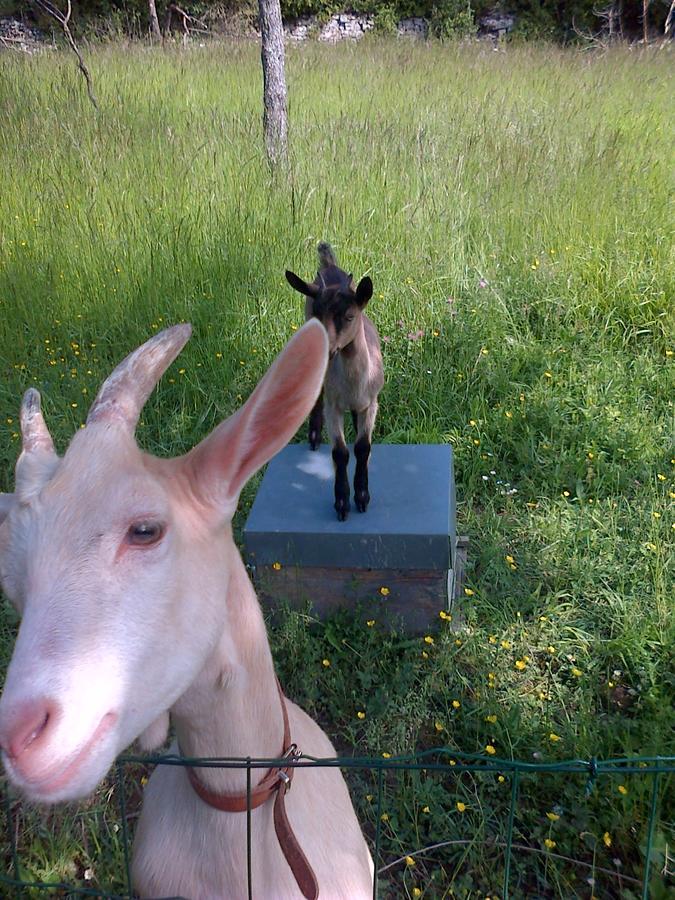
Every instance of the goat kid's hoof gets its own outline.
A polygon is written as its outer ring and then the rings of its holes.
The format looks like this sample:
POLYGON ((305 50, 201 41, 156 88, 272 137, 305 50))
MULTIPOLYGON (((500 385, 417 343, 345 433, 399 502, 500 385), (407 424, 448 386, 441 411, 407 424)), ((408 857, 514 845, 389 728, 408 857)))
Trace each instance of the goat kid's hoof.
POLYGON ((338 521, 344 521, 347 519, 350 508, 349 500, 339 500, 335 502, 335 508, 337 515, 338 521))
POLYGON ((312 451, 318 450, 321 444, 321 438, 312 434, 309 439, 309 446, 312 451))
POLYGON ((357 492, 355 496, 355 503, 357 511, 361 513, 365 513, 368 507, 370 501, 370 497, 368 492, 357 492))

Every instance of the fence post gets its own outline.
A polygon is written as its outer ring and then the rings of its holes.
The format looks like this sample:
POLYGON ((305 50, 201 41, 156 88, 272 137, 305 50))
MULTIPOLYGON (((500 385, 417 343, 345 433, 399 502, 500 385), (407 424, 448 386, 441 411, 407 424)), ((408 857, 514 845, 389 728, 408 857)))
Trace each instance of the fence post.
POLYGON ((373 900, 377 900, 378 886, 378 862, 380 851, 382 812, 381 808, 382 804, 383 782, 383 769, 381 763, 378 769, 378 787, 376 813, 376 836, 374 854, 373 900))
POLYGON ((642 900, 648 900, 649 894, 649 885, 651 861, 651 854, 653 839, 653 835, 655 823, 659 781, 659 773, 658 771, 653 774, 653 783, 647 837, 642 892, 642 900))
POLYGON ((247 880, 248 900, 253 900, 252 885, 252 863, 251 840, 251 757, 247 757, 246 760, 247 765, 246 770, 247 819, 246 823, 247 831, 247 880))
POLYGON ((122 833, 127 896, 129 900, 133 900, 133 894, 131 880, 129 844, 129 838, 127 822, 123 764, 118 760, 116 764, 116 772, 119 795, 119 802, 122 825, 122 833))
POLYGON ((515 811, 520 774, 516 768, 512 773, 511 793, 509 813, 507 828, 505 858, 505 866, 503 886, 503 896, 504 900, 508 900, 509 896, 509 884, 514 822, 515 811))

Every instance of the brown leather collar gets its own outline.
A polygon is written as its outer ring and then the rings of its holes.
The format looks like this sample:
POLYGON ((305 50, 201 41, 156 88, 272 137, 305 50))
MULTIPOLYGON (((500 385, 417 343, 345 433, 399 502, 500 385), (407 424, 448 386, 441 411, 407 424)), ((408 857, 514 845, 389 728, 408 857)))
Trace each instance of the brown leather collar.
MULTIPOLYGON (((232 794, 224 794, 211 791, 199 780, 194 767, 187 767, 187 774, 190 782, 197 795, 208 805, 223 812, 247 812, 260 806, 269 800, 275 794, 273 813, 274 826, 280 846, 304 897, 308 900, 316 900, 320 894, 315 874, 293 832, 285 810, 285 795, 291 787, 295 766, 275 766, 267 771, 260 783, 251 789, 250 793, 232 794)), ((290 728, 285 698, 277 678, 277 684, 282 709, 284 729, 282 759, 297 760, 301 753, 290 738, 290 728)))

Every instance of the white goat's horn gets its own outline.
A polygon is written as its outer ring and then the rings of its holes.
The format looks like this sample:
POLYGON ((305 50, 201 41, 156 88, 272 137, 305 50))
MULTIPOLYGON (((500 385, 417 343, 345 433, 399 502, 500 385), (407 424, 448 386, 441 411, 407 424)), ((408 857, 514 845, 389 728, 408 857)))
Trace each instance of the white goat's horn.
POLYGON ((164 330, 142 345, 123 360, 106 380, 100 389, 87 417, 87 425, 105 421, 117 421, 134 430, 142 409, 160 377, 178 355, 191 335, 191 324, 185 323, 164 330))
POLYGON ((27 453, 38 451, 50 453, 55 453, 53 442, 43 417, 41 409, 41 399, 39 391, 34 388, 29 388, 25 393, 22 400, 20 411, 20 424, 22 439, 22 452, 27 453))

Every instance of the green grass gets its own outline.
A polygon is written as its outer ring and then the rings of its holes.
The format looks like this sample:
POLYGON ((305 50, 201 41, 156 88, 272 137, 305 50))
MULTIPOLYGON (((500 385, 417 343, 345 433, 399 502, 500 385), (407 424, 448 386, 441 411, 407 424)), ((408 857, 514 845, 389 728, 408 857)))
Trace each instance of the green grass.
MULTIPOLYGON (((675 325, 672 238, 672 52, 617 48, 601 56, 549 47, 420 46, 369 41, 345 48, 307 47, 289 52, 292 159, 290 173, 270 178, 262 152, 259 63, 256 47, 231 45, 165 52, 137 47, 98 49, 88 57, 102 112, 92 111, 70 57, 54 54, 29 59, 0 55, 0 425, 0 489, 10 489, 18 447, 18 404, 27 385, 38 384, 57 447, 64 450, 102 380, 121 357, 165 324, 189 318, 196 334, 146 407, 137 435, 156 454, 179 454, 238 406, 302 318, 301 301, 284 283, 284 268, 312 275, 318 239, 332 239, 345 267, 375 280, 370 312, 383 335, 386 375, 376 439, 389 442, 450 442, 455 450, 460 532, 470 535, 468 593, 454 622, 440 622, 433 643, 389 635, 386 598, 372 628, 357 614, 322 624, 290 611, 272 635, 285 689, 321 720, 342 751, 376 756, 444 745, 471 753, 493 745, 500 757, 549 760, 673 753, 673 623, 675 325)), ((621 783, 601 778, 588 799, 580 777, 524 777, 514 828, 519 850, 512 863, 512 897, 638 897, 652 783, 637 774, 621 783), (547 838, 569 862, 542 852, 547 838)), ((439 841, 463 841, 387 871, 383 896, 500 897, 510 778, 462 773, 454 780, 421 773, 387 778, 382 864, 439 841)), ((112 782, 85 806, 48 814, 17 806, 22 875, 32 878, 86 883, 124 890, 117 788, 112 782)), ((669 841, 672 865, 673 779, 661 778, 651 896, 665 897, 668 877, 660 875, 669 841)), ((372 779, 355 778, 358 813, 371 836, 376 825, 372 779)), ((8 611, 0 624, 0 654, 8 660, 15 623, 8 611)), ((129 776, 131 823, 139 798, 139 772, 129 776)), ((238 528, 255 491, 243 495, 238 528)))

